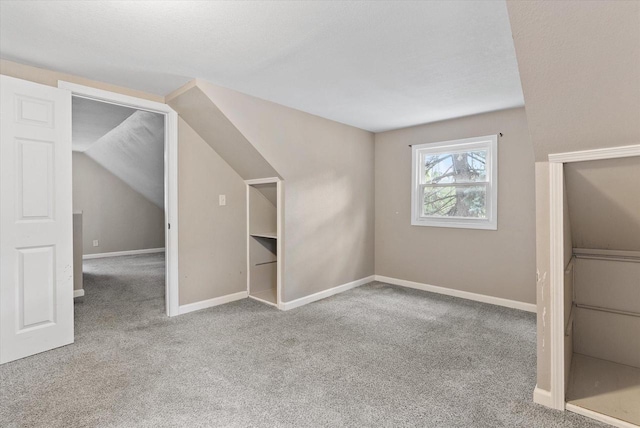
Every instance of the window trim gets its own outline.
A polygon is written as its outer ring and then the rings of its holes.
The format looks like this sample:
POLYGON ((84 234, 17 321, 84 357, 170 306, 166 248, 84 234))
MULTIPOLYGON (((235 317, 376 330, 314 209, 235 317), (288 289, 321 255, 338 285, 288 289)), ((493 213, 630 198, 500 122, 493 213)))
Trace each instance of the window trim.
POLYGON ((497 205, 498 193, 498 135, 490 135, 470 138, 412 145, 411 226, 428 226, 435 227, 497 230, 498 204, 497 205), (425 218, 421 216, 421 207, 419 203, 419 189, 424 186, 419 180, 422 167, 420 160, 422 153, 453 153, 467 151, 473 149, 487 149, 487 161, 486 165, 488 181, 477 183, 487 186, 487 219, 481 219, 458 217, 447 218, 434 216, 425 218))

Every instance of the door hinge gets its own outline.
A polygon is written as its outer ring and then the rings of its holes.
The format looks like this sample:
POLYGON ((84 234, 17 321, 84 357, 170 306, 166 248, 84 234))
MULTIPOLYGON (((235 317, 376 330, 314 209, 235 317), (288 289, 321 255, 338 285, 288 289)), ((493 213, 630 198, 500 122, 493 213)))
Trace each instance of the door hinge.
POLYGON ((168 229, 170 229, 170 225, 171 226, 169 222, 168 224, 168 229))

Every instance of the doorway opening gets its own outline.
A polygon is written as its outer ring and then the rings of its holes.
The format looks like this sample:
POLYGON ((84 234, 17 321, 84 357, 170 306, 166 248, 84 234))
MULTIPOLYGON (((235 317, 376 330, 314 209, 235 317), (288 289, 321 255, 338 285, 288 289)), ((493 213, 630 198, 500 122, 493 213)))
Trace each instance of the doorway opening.
MULTIPOLYGON (((74 267, 84 266, 87 280, 104 279, 105 272, 119 271, 130 280, 136 274, 155 278, 147 288, 141 291, 143 297, 154 298, 164 295, 166 316, 174 316, 179 314, 178 292, 177 151, 177 114, 165 104, 59 81, 59 88, 70 90, 72 95, 74 243, 74 267), (164 275, 164 290, 157 290, 158 281, 162 281, 159 271, 164 275), (80 236, 75 235, 82 229, 80 236)), ((84 283, 74 284, 74 295, 79 296, 84 293, 84 283)), ((121 291, 128 290, 126 283, 118 283, 121 291)))
POLYGON ((72 99, 72 156, 74 280, 74 296, 84 296, 85 292, 89 293, 88 299, 101 300, 105 310, 115 313, 131 302, 148 305, 156 310, 164 306, 165 294, 164 274, 165 268, 164 158, 164 115, 75 96, 72 99))

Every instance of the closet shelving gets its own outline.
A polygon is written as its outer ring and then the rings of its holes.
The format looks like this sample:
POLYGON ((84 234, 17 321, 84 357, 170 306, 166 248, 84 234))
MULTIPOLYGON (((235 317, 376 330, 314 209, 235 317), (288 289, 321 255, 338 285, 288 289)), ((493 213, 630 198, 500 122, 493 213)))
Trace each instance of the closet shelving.
POLYGON ((569 314, 569 320, 565 334, 572 342, 566 391, 566 404, 590 410, 632 424, 640 425, 640 253, 631 251, 591 250, 575 249, 571 266, 572 276, 566 279, 572 282, 572 302, 569 314))
POLYGON ((637 190, 640 174, 640 145, 580 152, 550 155, 551 210, 552 276, 550 283, 552 316, 551 402, 555 408, 569 410, 620 427, 640 427, 640 234, 640 194, 637 190))
POLYGON ((280 308, 282 304, 281 300, 282 278, 282 249, 283 245, 282 220, 282 181, 278 178, 246 180, 247 188, 247 289, 250 298, 280 308))

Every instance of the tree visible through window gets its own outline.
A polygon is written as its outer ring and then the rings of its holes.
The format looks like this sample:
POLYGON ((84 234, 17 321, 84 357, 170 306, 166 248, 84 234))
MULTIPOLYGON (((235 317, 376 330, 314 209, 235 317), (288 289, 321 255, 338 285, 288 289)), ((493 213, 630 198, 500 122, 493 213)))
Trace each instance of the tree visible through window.
POLYGON ((497 148, 497 137, 492 136, 431 144, 425 144, 413 147, 414 173, 413 211, 414 218, 411 224, 452 227, 470 227, 495 229, 495 212, 493 192, 497 184, 493 178, 496 172, 495 152, 497 148))

